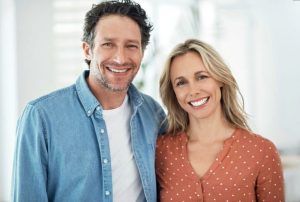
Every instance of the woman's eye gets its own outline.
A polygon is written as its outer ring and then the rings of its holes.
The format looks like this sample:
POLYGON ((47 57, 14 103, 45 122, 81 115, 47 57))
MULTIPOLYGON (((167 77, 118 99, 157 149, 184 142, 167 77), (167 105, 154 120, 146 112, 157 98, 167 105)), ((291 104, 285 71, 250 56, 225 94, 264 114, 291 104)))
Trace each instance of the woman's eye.
POLYGON ((183 81, 178 81, 176 84, 177 87, 184 85, 186 83, 183 81))
POLYGON ((201 75, 197 77, 198 80, 202 80, 207 78, 209 77, 205 75, 201 75))

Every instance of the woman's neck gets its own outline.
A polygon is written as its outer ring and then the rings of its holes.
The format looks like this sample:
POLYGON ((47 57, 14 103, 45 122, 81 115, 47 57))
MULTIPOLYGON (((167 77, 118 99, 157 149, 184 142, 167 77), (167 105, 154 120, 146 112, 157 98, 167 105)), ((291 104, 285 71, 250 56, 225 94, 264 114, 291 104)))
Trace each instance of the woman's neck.
POLYGON ((207 118, 201 119, 194 119, 190 118, 190 123, 187 132, 190 141, 199 141, 203 143, 211 143, 217 141, 223 141, 231 136, 235 129, 235 128, 228 123, 222 113, 223 112, 221 112, 207 118))

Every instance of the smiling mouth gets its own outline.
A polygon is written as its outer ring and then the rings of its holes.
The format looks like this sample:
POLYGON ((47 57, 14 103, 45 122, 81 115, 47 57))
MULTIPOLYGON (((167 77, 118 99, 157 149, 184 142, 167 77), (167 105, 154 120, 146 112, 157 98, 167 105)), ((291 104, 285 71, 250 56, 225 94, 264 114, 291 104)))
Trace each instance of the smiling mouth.
POLYGON ((207 103, 209 99, 209 97, 205 97, 207 98, 200 99, 202 100, 194 101, 189 102, 190 105, 194 107, 199 107, 207 103))
POLYGON ((129 69, 130 68, 120 69, 116 69, 108 67, 107 68, 108 70, 114 73, 124 73, 128 71, 129 69))

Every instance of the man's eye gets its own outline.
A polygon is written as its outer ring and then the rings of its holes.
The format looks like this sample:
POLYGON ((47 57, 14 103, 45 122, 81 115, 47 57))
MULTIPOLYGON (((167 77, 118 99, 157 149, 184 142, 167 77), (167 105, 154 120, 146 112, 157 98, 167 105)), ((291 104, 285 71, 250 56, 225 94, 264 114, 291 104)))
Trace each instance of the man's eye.
POLYGON ((103 43, 102 46, 105 47, 112 47, 114 45, 111 43, 103 43))
POLYGON ((133 49, 137 49, 139 47, 137 45, 131 44, 127 46, 128 48, 133 49))

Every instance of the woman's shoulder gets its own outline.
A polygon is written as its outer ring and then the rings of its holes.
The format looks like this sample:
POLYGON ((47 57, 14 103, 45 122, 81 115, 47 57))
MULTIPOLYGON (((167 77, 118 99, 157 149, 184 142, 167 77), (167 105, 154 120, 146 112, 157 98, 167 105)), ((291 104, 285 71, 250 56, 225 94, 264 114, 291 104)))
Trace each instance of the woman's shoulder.
POLYGON ((183 133, 172 134, 168 133, 164 134, 158 136, 157 140, 157 144, 156 147, 162 149, 164 148, 167 149, 173 148, 174 146, 178 146, 182 144, 183 142, 187 141, 187 139, 186 134, 182 132, 183 133))
POLYGON ((248 144, 255 147, 263 148, 274 149, 275 147, 274 143, 270 140, 268 138, 264 137, 261 135, 257 133, 249 131, 242 129, 238 129, 237 131, 237 135, 236 135, 239 140, 240 143, 248 144))
POLYGON ((187 141, 187 137, 185 133, 179 133, 175 134, 167 134, 159 135, 157 140, 156 149, 156 154, 155 152, 156 158, 156 162, 159 162, 159 165, 163 165, 165 161, 166 162, 169 162, 173 160, 179 156, 184 152, 186 145, 187 141))

